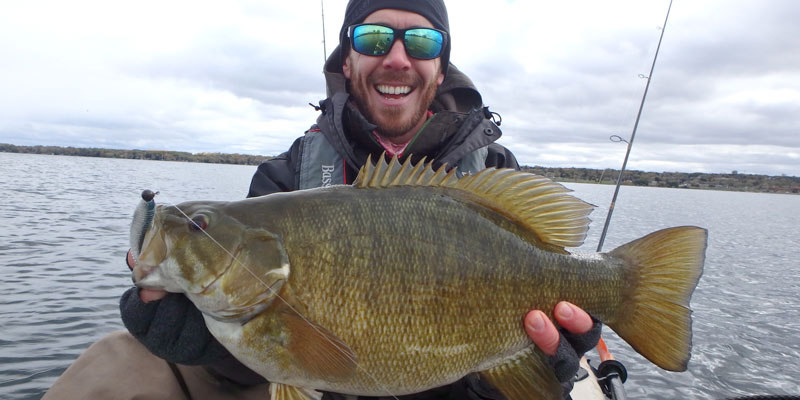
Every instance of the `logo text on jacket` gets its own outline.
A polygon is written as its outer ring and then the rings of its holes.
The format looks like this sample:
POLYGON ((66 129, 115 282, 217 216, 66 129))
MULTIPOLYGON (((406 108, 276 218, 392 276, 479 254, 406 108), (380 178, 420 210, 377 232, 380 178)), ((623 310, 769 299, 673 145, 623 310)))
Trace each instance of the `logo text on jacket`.
POLYGON ((326 187, 331 186, 332 182, 332 175, 335 169, 334 165, 323 165, 321 166, 322 172, 322 182, 321 187, 326 187))

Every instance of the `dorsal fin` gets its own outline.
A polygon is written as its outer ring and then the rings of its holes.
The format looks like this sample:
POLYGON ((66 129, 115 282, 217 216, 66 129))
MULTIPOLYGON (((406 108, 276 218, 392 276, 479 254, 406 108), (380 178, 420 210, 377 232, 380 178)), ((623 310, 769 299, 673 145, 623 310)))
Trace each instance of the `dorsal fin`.
POLYGON ((561 247, 578 247, 584 243, 590 221, 588 217, 594 206, 571 195, 569 189, 542 176, 510 169, 501 169, 489 168, 474 174, 458 178, 454 167, 448 172, 445 165, 434 171, 432 161, 425 163, 425 158, 415 165, 411 165, 409 156, 402 165, 395 156, 387 164, 385 156, 381 156, 377 165, 373 165, 369 156, 353 184, 356 188, 384 188, 398 186, 420 186, 443 187, 465 191, 477 196, 482 205, 498 212, 515 221, 534 233, 543 243, 561 247))

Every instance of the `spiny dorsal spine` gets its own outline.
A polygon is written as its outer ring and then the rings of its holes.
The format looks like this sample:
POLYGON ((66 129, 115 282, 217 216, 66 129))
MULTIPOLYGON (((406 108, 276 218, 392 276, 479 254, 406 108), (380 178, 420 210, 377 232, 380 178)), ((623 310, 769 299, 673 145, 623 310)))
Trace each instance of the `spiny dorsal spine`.
POLYGON ((571 195, 570 190, 559 184, 541 176, 511 169, 486 168, 473 175, 457 177, 455 168, 447 170, 446 164, 434 171, 432 161, 426 162, 424 158, 414 166, 409 156, 402 165, 395 155, 388 163, 385 156, 381 156, 377 164, 373 165, 370 156, 352 186, 360 189, 369 188, 376 189, 403 186, 432 187, 441 187, 465 191, 477 196, 481 204, 503 214, 536 233, 542 242, 561 247, 577 247, 583 244, 586 237, 590 220, 588 216, 595 207, 571 195))

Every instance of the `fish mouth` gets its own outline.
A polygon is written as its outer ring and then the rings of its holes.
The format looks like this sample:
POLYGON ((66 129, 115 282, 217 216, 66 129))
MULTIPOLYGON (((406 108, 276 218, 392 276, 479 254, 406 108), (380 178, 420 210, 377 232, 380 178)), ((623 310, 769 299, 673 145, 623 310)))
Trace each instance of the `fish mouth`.
POLYGON ((148 265, 140 262, 136 264, 136 265, 132 271, 132 278, 134 285, 142 287, 140 285, 145 278, 152 274, 154 270, 158 269, 158 265, 152 266, 154 265, 148 265))
POLYGON ((164 238, 159 229, 155 226, 149 228, 142 240, 142 251, 138 256, 134 267, 132 271, 132 280, 135 285, 142 288, 155 289, 163 289, 165 285, 164 277, 161 271, 160 265, 166 260, 167 250, 167 246, 164 238))

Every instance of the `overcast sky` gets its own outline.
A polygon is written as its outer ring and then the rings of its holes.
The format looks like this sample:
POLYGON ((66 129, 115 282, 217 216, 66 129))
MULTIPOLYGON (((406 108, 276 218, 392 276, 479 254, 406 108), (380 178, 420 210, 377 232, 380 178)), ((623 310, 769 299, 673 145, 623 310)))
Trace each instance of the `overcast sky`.
MULTIPOLYGON (((0 5, 0 143, 259 154, 278 155, 315 121, 317 114, 309 105, 325 97, 320 0, 154 1, 27 0, 0 5)), ((501 143, 510 148, 522 164, 565 167, 620 168, 627 146, 609 141, 609 135, 630 136, 646 81, 638 76, 648 74, 667 11, 669 0, 561 1, 505 1, 449 0, 453 63, 470 76, 483 95, 484 102, 503 116, 501 143)), ((675 0, 627 168, 650 171, 731 172, 800 176, 800 0, 675 0)), ((335 47, 347 0, 325 0, 328 53, 335 47)))

